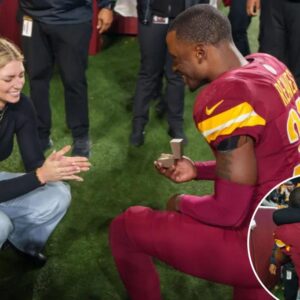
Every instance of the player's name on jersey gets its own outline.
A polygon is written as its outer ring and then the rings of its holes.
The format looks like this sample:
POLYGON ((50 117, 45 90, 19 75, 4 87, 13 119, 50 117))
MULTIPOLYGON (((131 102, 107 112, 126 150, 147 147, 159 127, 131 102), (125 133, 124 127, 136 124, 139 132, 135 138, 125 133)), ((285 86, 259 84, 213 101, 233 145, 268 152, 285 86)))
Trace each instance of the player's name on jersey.
POLYGON ((286 70, 278 79, 274 86, 276 86, 275 87, 279 93, 282 100, 285 106, 287 106, 291 101, 298 90, 296 83, 292 75, 289 71, 290 70, 286 70))

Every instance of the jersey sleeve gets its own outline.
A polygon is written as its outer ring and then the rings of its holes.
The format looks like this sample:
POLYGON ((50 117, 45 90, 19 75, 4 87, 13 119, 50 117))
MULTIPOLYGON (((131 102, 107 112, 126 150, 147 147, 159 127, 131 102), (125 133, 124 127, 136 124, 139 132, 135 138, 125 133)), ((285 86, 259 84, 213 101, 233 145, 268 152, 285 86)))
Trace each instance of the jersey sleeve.
POLYGON ((195 122, 198 129, 210 145, 214 148, 223 140, 231 136, 242 135, 247 135, 252 137, 257 143, 259 140, 263 129, 266 124, 266 120, 263 116, 263 114, 258 112, 255 106, 255 100, 252 92, 244 81, 229 80, 223 82, 216 87, 214 87, 215 92, 210 94, 206 105, 199 110, 196 114, 195 122))
POLYGON ((0 181, 0 191, 1 189, 0 198, 0 203, 3 202, 14 199, 15 198, 23 195, 41 186, 41 184, 37 178, 34 172, 30 172, 25 174, 18 177, 8 179, 0 181))

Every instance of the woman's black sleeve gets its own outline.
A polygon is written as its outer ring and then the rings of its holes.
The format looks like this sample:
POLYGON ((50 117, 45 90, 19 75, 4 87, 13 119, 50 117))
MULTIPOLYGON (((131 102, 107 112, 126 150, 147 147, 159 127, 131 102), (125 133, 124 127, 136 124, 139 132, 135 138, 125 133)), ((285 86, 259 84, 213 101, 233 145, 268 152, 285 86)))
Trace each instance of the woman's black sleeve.
POLYGON ((22 95, 22 97, 19 102, 15 107, 16 131, 17 139, 20 151, 24 165, 26 171, 29 172, 41 166, 45 159, 40 144, 38 136, 37 127, 37 122, 35 112, 31 102, 26 96, 22 95))
POLYGON ((20 176, 5 180, 1 180, 0 183, 0 202, 4 202, 15 198, 23 195, 41 186, 41 184, 38 180, 34 172, 30 172, 20 176))

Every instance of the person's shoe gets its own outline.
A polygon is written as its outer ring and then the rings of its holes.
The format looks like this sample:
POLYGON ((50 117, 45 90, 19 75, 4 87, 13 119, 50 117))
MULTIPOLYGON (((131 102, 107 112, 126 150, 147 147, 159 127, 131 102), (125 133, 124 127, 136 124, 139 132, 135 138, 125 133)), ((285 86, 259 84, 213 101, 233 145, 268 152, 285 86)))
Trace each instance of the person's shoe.
POLYGON ((136 147, 138 147, 144 144, 144 138, 145 132, 143 130, 139 130, 135 129, 136 130, 133 130, 130 136, 130 144, 136 147))
POLYGON ((91 143, 89 137, 82 137, 80 138, 74 138, 72 152, 72 156, 80 156, 89 158, 90 156, 91 143))
POLYGON ((21 256, 22 255, 24 257, 34 265, 37 267, 41 268, 42 267, 47 263, 47 258, 42 252, 38 252, 32 255, 27 253, 22 252, 21 256))
POLYGON ((37 252, 33 254, 30 254, 22 251, 15 247, 11 242, 7 240, 4 244, 3 243, 2 249, 5 250, 9 248, 16 252, 19 255, 24 258, 29 262, 35 266, 41 268, 39 267, 43 267, 46 263, 47 261, 47 257, 41 252, 37 252))
POLYGON ((188 142, 188 140, 183 130, 181 129, 174 129, 170 128, 168 131, 169 136, 172 138, 173 138, 183 139, 183 143, 185 146, 188 142))
POLYGON ((51 138, 50 137, 46 138, 40 139, 40 143, 42 151, 44 152, 53 147, 53 142, 51 138))

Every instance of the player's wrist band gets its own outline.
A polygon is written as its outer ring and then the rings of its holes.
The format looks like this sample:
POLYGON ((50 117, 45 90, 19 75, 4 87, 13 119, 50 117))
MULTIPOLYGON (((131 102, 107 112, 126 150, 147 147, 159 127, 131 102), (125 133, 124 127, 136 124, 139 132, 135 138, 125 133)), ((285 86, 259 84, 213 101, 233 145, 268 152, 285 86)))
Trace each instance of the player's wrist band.
POLYGON ((196 180, 216 180, 216 162, 214 161, 207 161, 201 162, 199 161, 194 163, 195 166, 197 171, 197 175, 195 179, 196 180))

